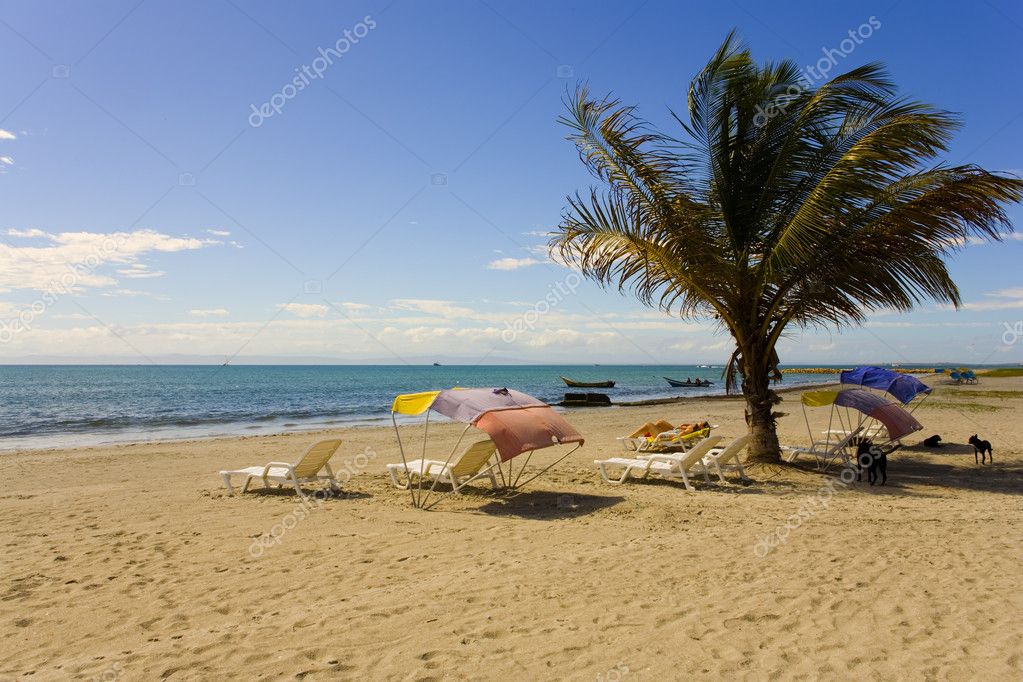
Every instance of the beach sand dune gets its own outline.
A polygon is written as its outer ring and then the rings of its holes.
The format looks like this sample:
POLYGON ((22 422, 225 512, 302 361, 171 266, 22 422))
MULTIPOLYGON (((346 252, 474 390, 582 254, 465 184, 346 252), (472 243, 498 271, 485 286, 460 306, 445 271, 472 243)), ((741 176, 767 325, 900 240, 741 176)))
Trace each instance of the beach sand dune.
MULTIPOLYGON (((600 482, 591 460, 619 453, 615 438, 649 419, 710 419, 727 438, 743 432, 742 405, 734 400, 573 412, 568 417, 588 439, 585 448, 515 498, 494 497, 481 486, 426 513, 410 507, 408 493, 392 489, 383 474, 385 463, 398 460, 392 433, 385 428, 331 431, 346 440, 334 462, 348 495, 304 504, 285 489, 230 497, 220 486, 217 470, 295 457, 321 433, 2 454, 0 629, 0 679, 568 679, 573 680, 752 679, 1019 679, 1023 676, 1020 571, 1023 554, 1023 380, 1002 378, 971 387, 944 387, 917 412, 926 429, 890 458, 888 486, 833 486, 811 467, 756 467, 751 485, 698 485, 698 492, 655 480, 614 487, 600 482), (975 432, 995 443, 995 465, 979 467, 965 441, 975 432), (938 432, 952 445, 930 452, 912 444, 938 432)), ((795 396, 783 402, 782 438, 801 444, 808 439, 795 396)), ((455 441, 457 426, 430 427, 438 453, 455 441)), ((419 427, 402 427, 410 438, 422 437, 419 427)))

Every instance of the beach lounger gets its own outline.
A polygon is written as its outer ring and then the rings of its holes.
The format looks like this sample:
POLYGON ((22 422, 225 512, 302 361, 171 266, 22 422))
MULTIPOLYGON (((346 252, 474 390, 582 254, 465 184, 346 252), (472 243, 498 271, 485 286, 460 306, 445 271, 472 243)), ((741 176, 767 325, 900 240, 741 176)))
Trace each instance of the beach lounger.
POLYGON ((718 426, 703 422, 706 426, 697 430, 686 433, 684 429, 687 425, 682 425, 674 429, 658 433, 653 436, 635 435, 617 438, 627 452, 646 453, 657 453, 684 452, 705 438, 709 437, 711 431, 718 426))
POLYGON ((604 481, 611 484, 623 484, 631 474, 641 478, 654 474, 670 480, 681 480, 687 490, 694 490, 690 482, 689 474, 694 468, 702 471, 705 481, 710 483, 709 470, 703 459, 715 444, 722 439, 719 435, 705 439, 685 453, 674 454, 668 453, 657 453, 648 455, 644 458, 614 458, 594 461, 604 481), (614 478, 608 472, 608 467, 621 467, 622 471, 620 477, 614 478))
POLYGON ((454 492, 458 492, 472 481, 488 477, 494 489, 499 488, 493 469, 494 465, 489 463, 497 453, 496 444, 491 440, 487 439, 471 444, 457 460, 447 463, 436 460, 415 460, 404 463, 388 464, 387 470, 395 487, 406 490, 412 485, 414 476, 426 479, 435 479, 439 482, 451 485, 454 492), (403 473, 405 481, 401 481, 403 473))
POLYGON ((294 464, 274 461, 262 466, 257 466, 236 470, 219 472, 225 485, 233 496, 234 492, 231 482, 231 475, 245 475, 246 479, 241 492, 246 492, 252 479, 261 479, 266 487, 270 487, 271 482, 277 483, 279 487, 285 484, 293 485, 300 496, 305 497, 300 484, 326 481, 333 492, 340 492, 340 487, 328 463, 341 444, 342 440, 325 440, 316 443, 309 448, 298 462, 294 464), (319 475, 320 470, 326 471, 326 475, 319 475))
POLYGON ((793 462, 801 455, 813 455, 817 462, 818 469, 826 469, 836 459, 840 457, 848 464, 849 458, 844 451, 856 437, 860 435, 864 427, 859 427, 836 440, 813 441, 809 447, 787 446, 782 446, 782 450, 791 453, 785 459, 789 462, 793 462))
POLYGON ((741 453, 745 450, 751 438, 749 434, 733 440, 726 448, 712 448, 703 459, 703 465, 708 468, 712 468, 717 474, 722 483, 725 483, 724 470, 737 470, 741 480, 746 480, 740 457, 741 453))

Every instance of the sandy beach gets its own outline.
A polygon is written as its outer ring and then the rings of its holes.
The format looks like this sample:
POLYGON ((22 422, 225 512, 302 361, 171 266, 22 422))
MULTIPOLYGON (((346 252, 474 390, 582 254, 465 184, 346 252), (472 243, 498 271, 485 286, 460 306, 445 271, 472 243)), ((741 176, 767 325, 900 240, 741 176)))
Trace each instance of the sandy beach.
MULTIPOLYGON (((1011 679, 1023 676, 1020 579, 1023 477, 1023 379, 986 379, 976 386, 940 386, 916 413, 926 428, 890 458, 886 487, 834 486, 811 466, 753 468, 751 484, 703 485, 695 493, 669 482, 602 483, 591 461, 621 452, 615 439, 648 419, 709 419, 726 438, 744 432, 742 404, 736 400, 693 401, 678 405, 570 411, 566 417, 588 438, 585 447, 515 498, 488 493, 482 484, 427 513, 410 507, 408 493, 391 488, 384 464, 399 460, 391 429, 365 428, 287 435, 3 454, 3 526, 0 679, 373 679, 400 680, 481 679, 657 680, 666 679, 1011 679), (231 497, 221 485, 217 470, 295 459, 308 444, 328 435, 345 439, 333 462, 347 494, 302 506, 292 490, 259 491, 231 497), (975 432, 994 443, 994 465, 978 467, 966 439, 975 432), (930 452, 916 444, 929 434, 940 433, 950 445, 930 452), (789 520, 790 528, 775 548, 757 545, 789 520)), ((796 395, 786 393, 779 433, 786 444, 808 440, 796 395)), ((460 427, 430 427, 438 448, 453 442, 460 427)), ((415 439, 422 428, 409 425, 402 432, 415 439)))

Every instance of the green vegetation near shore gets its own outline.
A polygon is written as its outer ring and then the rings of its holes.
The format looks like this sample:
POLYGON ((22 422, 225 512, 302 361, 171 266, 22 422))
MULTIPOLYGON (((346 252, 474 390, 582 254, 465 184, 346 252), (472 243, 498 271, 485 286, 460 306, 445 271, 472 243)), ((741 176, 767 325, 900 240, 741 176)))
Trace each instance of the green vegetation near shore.
POLYGON ((983 371, 977 376, 998 378, 1013 377, 1019 377, 1023 376, 1023 367, 1018 367, 1014 368, 1001 368, 983 371))
POLYGON ((945 396, 968 397, 977 398, 1000 399, 1019 399, 1023 398, 1023 390, 995 390, 989 391, 951 388, 939 388, 934 391, 934 395, 945 396))
POLYGON ((934 400, 925 402, 921 405, 920 409, 948 409, 963 412, 990 412, 1007 409, 1007 406, 992 405, 976 402, 934 400))

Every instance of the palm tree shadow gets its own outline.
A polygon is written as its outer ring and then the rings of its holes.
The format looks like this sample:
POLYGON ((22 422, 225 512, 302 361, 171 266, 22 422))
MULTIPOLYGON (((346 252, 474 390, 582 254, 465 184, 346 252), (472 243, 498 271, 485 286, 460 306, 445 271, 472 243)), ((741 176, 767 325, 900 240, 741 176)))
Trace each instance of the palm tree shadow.
MULTIPOLYGON (((873 486, 880 490, 892 490, 895 494, 907 496, 941 496, 939 489, 951 490, 959 489, 990 493, 1023 495, 1023 465, 1016 461, 982 465, 974 464, 972 446, 967 453, 942 447, 941 460, 934 458, 937 453, 926 449, 927 459, 915 455, 913 448, 905 448, 898 454, 888 459, 888 479, 885 486, 873 486), (951 460, 954 455, 968 455, 967 459, 951 460)), ((864 474, 862 483, 852 484, 858 487, 869 487, 864 474)))
POLYGON ((948 455, 972 455, 974 451, 973 445, 948 442, 944 442, 940 446, 933 448, 928 448, 921 443, 903 446, 899 451, 904 452, 915 453, 939 456, 948 455))
POLYGON ((549 520, 580 517, 615 505, 625 500, 623 496, 611 496, 543 491, 532 491, 492 500, 477 511, 486 514, 540 520, 549 520))

